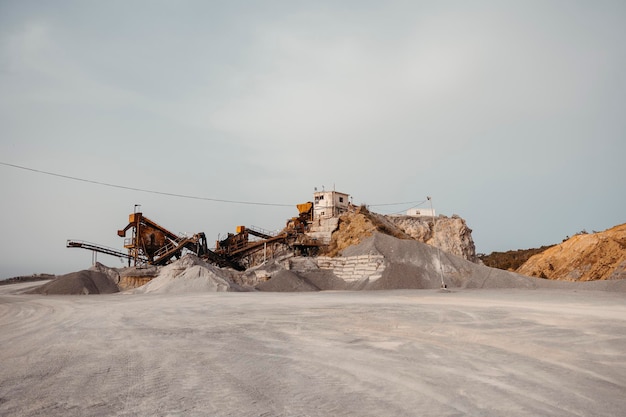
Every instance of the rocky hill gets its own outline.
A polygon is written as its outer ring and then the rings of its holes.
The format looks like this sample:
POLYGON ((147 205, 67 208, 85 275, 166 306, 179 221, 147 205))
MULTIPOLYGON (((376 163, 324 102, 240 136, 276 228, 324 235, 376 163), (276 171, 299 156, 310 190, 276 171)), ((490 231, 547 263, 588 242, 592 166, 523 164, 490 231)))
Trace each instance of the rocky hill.
POLYGON ((362 207, 355 213, 346 213, 340 217, 337 230, 333 233, 327 255, 334 256, 348 247, 359 244, 362 240, 372 235, 375 231, 401 239, 418 241, 440 249, 446 252, 460 257, 472 262, 478 262, 475 250, 475 246, 471 234, 472 230, 467 226, 465 220, 457 216, 449 217, 440 215, 434 218, 427 216, 418 217, 412 216, 392 216, 373 213, 362 207))
POLYGON ((433 219, 429 217, 399 216, 385 216, 411 238, 442 250, 446 252, 463 258, 472 262, 477 262, 478 259, 476 255, 475 246, 471 235, 472 231, 467 225, 465 220, 456 215, 449 217, 441 215, 434 218, 434 231, 433 228, 433 219))
POLYGON ((517 269, 518 273, 530 276, 557 280, 584 281, 621 279, 626 278, 626 223, 601 232, 589 234, 583 233, 573 236, 562 243, 549 248, 544 251, 529 258, 522 266, 517 269))

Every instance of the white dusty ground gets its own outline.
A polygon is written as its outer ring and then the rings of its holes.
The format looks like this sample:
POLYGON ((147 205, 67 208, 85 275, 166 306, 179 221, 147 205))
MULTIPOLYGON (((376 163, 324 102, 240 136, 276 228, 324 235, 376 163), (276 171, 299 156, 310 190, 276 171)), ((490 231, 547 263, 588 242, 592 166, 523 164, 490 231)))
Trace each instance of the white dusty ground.
POLYGON ((561 290, 454 290, 448 294, 433 290, 412 290, 349 292, 279 293, 122 294, 78 296, 15 295, 24 284, 0 286, 0 415, 35 416, 492 416, 622 416, 626 407, 626 293, 561 290))

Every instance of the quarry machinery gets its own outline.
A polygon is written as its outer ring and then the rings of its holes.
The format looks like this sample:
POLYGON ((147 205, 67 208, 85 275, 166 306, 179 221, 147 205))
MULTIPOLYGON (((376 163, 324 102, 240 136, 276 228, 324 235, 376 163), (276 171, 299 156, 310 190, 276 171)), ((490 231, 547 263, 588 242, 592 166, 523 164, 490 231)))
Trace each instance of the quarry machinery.
POLYGON ((230 258, 234 262, 241 263, 246 256, 265 248, 267 244, 276 243, 286 243, 287 234, 285 232, 274 235, 269 234, 250 227, 241 226, 237 226, 236 230, 236 234, 229 233, 225 239, 216 241, 215 253, 222 256, 230 258), (253 241, 249 240, 249 235, 257 236, 261 239, 253 241))
POLYGON ((244 257, 257 250, 259 250, 269 243, 280 242, 288 244, 294 242, 299 235, 303 235, 308 229, 308 225, 312 221, 313 209, 313 202, 307 202, 296 206, 299 211, 299 217, 293 217, 287 221, 286 227, 279 233, 275 234, 252 227, 241 226, 237 226, 235 234, 229 233, 225 239, 217 241, 215 252, 219 254, 226 255, 236 258, 244 257), (262 240, 249 241, 249 235, 256 236, 262 240))
POLYGON ((298 217, 293 217, 288 221, 286 226, 286 230, 292 234, 305 233, 309 228, 310 223, 313 219, 313 210, 314 206, 313 202, 308 202, 296 205, 299 212, 298 217))
POLYGON ((212 263, 222 267, 230 267, 242 271, 242 266, 228 256, 211 251, 208 247, 205 234, 201 232, 190 236, 180 236, 172 232, 145 216, 140 211, 129 214, 129 222, 125 228, 117 231, 118 236, 125 238, 124 246, 128 251, 129 266, 133 260, 135 265, 149 264, 154 265, 164 265, 168 263, 174 258, 180 258, 184 251, 190 252, 212 263), (128 230, 131 230, 131 237, 126 237, 128 230))
POLYGON ((121 252, 114 249, 82 241, 68 240, 67 247, 82 248, 110 255, 128 259, 128 266, 132 263, 136 266, 148 264, 155 265, 163 265, 181 257, 184 252, 190 252, 205 260, 221 267, 230 267, 237 270, 245 270, 244 263, 250 264, 250 259, 245 258, 259 251, 268 249, 268 245, 281 244, 302 253, 310 253, 319 246, 317 242, 306 235, 313 218, 313 202, 297 204, 299 215, 288 220, 285 228, 277 233, 269 232, 255 227, 237 226, 236 233, 229 233, 225 239, 217 240, 215 250, 209 250, 204 232, 189 236, 175 234, 137 211, 130 214, 128 223, 124 228, 117 231, 118 236, 124 238, 124 247, 128 253, 121 252), (256 240, 251 240, 249 236, 254 236, 256 240), (130 230, 130 237, 126 236, 130 230))
POLYGON ((288 220, 285 228, 280 232, 275 234, 252 227, 241 226, 237 226, 235 234, 229 233, 225 239, 217 241, 215 251, 218 255, 224 256, 241 265, 243 262, 244 258, 258 251, 266 249, 268 244, 281 243, 302 253, 310 253, 312 248, 316 250, 319 246, 315 240, 307 238, 306 233, 309 229, 310 224, 313 218, 313 202, 307 202, 296 206, 298 209, 299 215, 288 220), (250 241, 250 235, 256 236, 259 240, 250 241))
POLYGON ((201 257, 207 254, 208 250, 206 240, 204 233, 197 233, 192 236, 180 236, 168 230, 146 217, 140 212, 136 212, 129 215, 129 223, 124 229, 118 230, 118 236, 125 237, 124 246, 128 251, 129 264, 131 259, 133 260, 135 265, 147 263, 155 265, 162 265, 167 263, 174 257, 179 258, 185 249, 201 257), (126 234, 128 230, 132 230, 130 238, 126 238, 126 234))

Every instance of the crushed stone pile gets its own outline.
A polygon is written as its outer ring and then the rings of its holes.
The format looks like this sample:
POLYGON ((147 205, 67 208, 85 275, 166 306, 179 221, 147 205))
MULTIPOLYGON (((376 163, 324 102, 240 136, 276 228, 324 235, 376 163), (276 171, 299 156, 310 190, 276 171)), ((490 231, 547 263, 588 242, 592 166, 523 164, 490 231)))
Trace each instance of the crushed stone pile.
POLYGON ((320 288, 311 283, 303 276, 292 271, 282 269, 278 271, 267 281, 263 282, 256 286, 256 289, 261 291, 276 292, 296 292, 319 291, 320 288))
POLYGON ((133 293, 178 293, 239 291, 240 289, 231 279, 232 271, 220 268, 207 263, 203 261, 196 256, 188 253, 179 260, 168 265, 160 269, 157 277, 146 284, 131 291, 133 293))
POLYGON ((443 271, 444 282, 448 287, 467 288, 487 288, 491 289, 504 288, 527 289, 550 288, 577 288, 585 290, 603 290, 626 291, 626 280, 617 281, 613 284, 591 283, 584 283, 589 285, 570 286, 568 282, 560 282, 527 276, 518 273, 492 268, 474 263, 424 244, 420 242, 400 240, 383 234, 376 234, 361 245, 345 250, 344 255, 368 252, 381 253, 389 264, 385 270, 381 279, 369 284, 365 289, 426 288, 439 288, 441 284, 441 271, 443 271))
POLYGON ((82 270, 60 276, 47 283, 28 292, 32 294, 61 295, 76 295, 99 294, 109 294, 119 292, 117 285, 107 274, 96 270, 82 270))
POLYGON ((256 286, 257 291, 304 291, 327 290, 382 290, 405 289, 436 289, 441 287, 441 275, 447 288, 520 289, 556 288, 566 289, 602 290, 626 292, 626 280, 579 283, 574 283, 541 279, 476 264, 423 243, 412 240, 399 239, 376 231, 369 237, 364 239, 357 245, 348 247, 342 251, 341 257, 361 257, 367 255, 383 255, 385 267, 380 277, 373 279, 369 277, 347 283, 335 275, 332 271, 310 268, 302 270, 290 270, 274 272, 269 280, 256 286))
POLYGON ((367 283, 363 289, 401 289, 405 288, 424 289, 440 288, 442 276, 446 286, 451 287, 474 288, 535 288, 536 284, 535 279, 510 272, 495 269, 476 264, 423 243, 412 240, 402 240, 380 233, 376 233, 371 237, 365 240, 359 245, 348 248, 342 252, 342 256, 374 255, 378 254, 383 256, 387 265, 380 279, 367 283))
POLYGON ((345 281, 338 277, 330 271, 326 271, 317 267, 316 257, 305 258, 301 258, 300 267, 293 269, 294 267, 290 265, 292 260, 297 258, 286 257, 268 261, 265 265, 261 265, 250 269, 234 277, 235 281, 242 287, 246 289, 273 292, 288 292, 353 289, 345 281))

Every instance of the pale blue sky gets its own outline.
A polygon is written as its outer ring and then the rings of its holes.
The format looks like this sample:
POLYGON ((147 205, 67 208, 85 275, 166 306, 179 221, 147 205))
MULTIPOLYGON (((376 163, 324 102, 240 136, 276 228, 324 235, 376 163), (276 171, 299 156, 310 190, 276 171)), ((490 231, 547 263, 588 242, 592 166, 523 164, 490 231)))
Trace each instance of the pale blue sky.
MULTIPOLYGON (((122 249, 116 230, 125 226, 135 203, 141 204, 144 214, 176 232, 205 232, 211 242, 240 224, 276 229, 297 213, 295 204, 311 200, 314 187, 333 188, 352 195, 355 203, 378 204, 419 201, 431 194, 437 213, 462 216, 472 229, 478 252, 534 247, 557 242, 581 230, 601 230, 625 222, 626 88, 626 3, 619 1, 467 1, 449 2, 389 1, 305 2, 283 1, 0 1, 0 162, 123 186, 219 199, 293 205, 289 207, 231 204, 163 196, 74 181, 0 165, 1 221, 0 278, 36 272, 64 273, 90 266, 90 252, 65 248, 66 238, 83 239, 122 249)), ((372 207, 383 214, 410 208, 406 205, 372 207)), ((121 263, 102 254, 98 260, 115 267, 121 263)))

